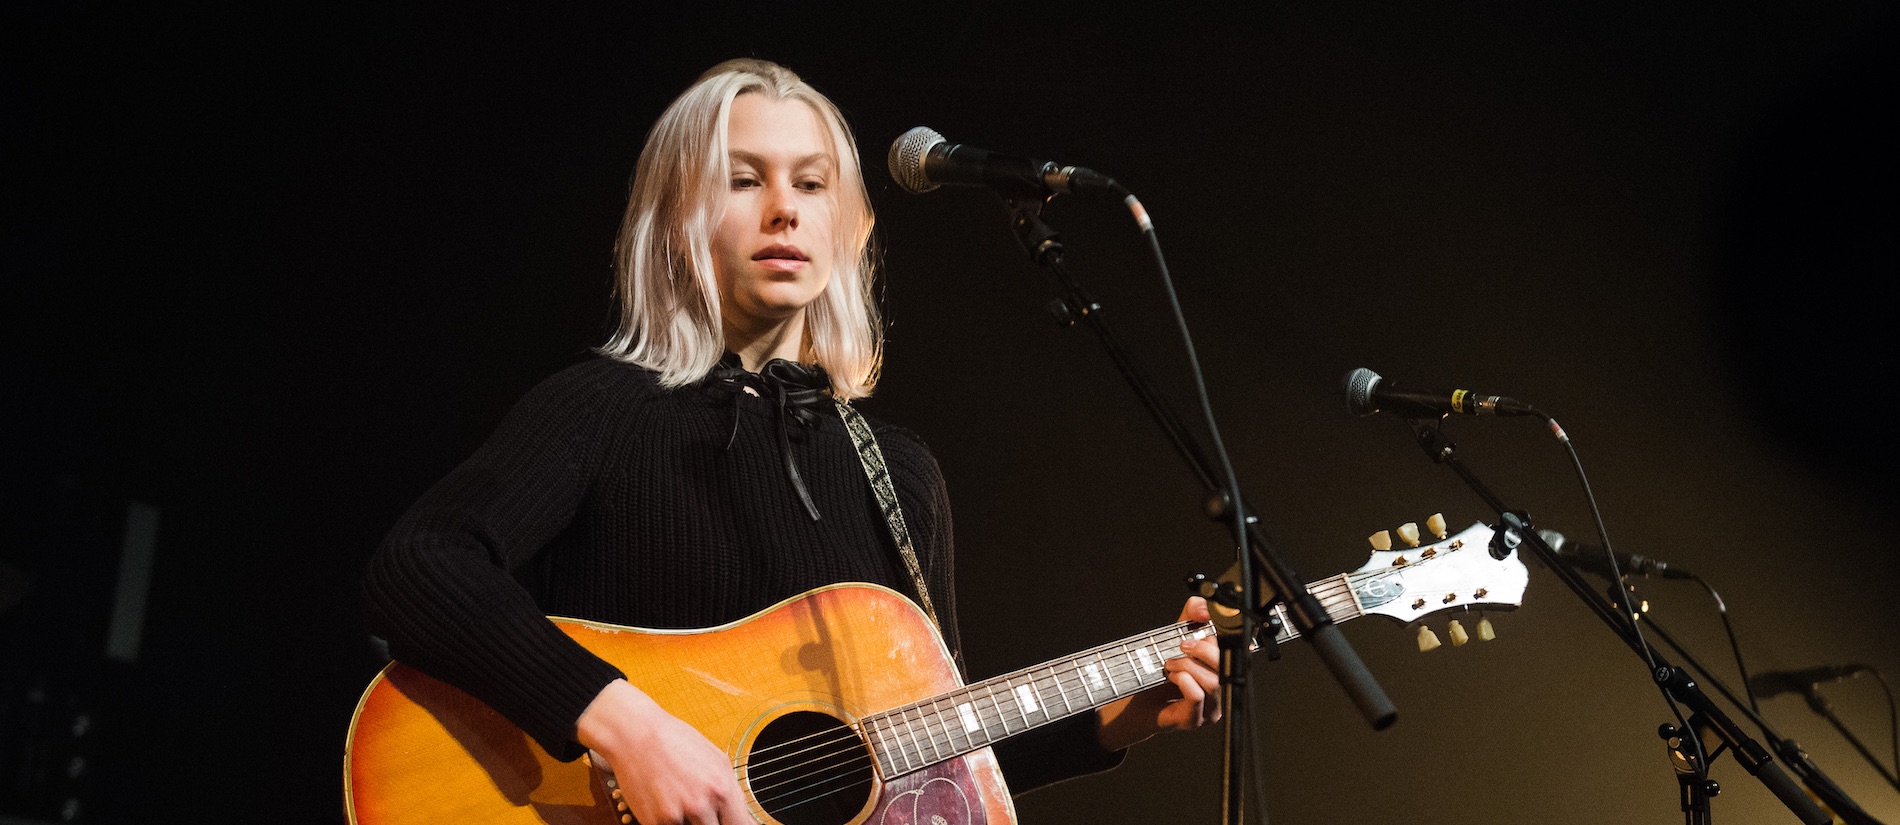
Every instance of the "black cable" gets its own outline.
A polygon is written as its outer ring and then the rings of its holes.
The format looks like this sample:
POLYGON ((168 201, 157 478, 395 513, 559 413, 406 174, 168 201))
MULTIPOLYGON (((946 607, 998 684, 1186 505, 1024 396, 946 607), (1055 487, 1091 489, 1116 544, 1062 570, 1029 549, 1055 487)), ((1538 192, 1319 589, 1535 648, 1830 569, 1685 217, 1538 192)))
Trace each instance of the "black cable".
MULTIPOLYGON (((1541 412, 1537 414, 1545 420, 1553 434, 1565 448, 1583 492, 1612 574, 1612 586, 1617 588, 1620 609, 1652 674, 1657 671, 1657 663, 1638 619, 1639 611, 1632 609, 1633 604, 1641 604, 1633 586, 1626 581, 1618 566, 1615 553, 1597 501, 1579 456, 1570 438, 1555 418, 1541 412)), ((1693 729, 1666 685, 1656 682, 1658 688, 1671 712, 1678 721, 1681 740, 1690 744, 1695 755, 1697 776, 1707 780, 1709 765, 1699 732, 1693 729)))
MULTIPOLYGON (((1135 219, 1148 243, 1168 299, 1170 309, 1185 350, 1196 395, 1212 444, 1212 452, 1219 465, 1230 502, 1229 508, 1233 521, 1233 534, 1238 547, 1237 560, 1239 580, 1247 604, 1251 606, 1256 578, 1252 568, 1252 553, 1248 545, 1248 516, 1246 512, 1233 465, 1218 426, 1194 343, 1153 224, 1139 200, 1131 193, 1125 193, 1124 203, 1135 219)), ((1243 752, 1236 757, 1242 770, 1252 763, 1254 750, 1249 743, 1258 726, 1247 717, 1248 724, 1241 739, 1243 752)), ((1240 715, 1239 705, 1250 702, 1254 692, 1243 682, 1241 699, 1227 712, 1240 715)), ((1250 643, 1254 626, 1251 618, 1243 618, 1244 639, 1250 643)), ((1256 799, 1264 799, 1264 787, 1256 787, 1256 799)), ((1266 822, 1265 805, 1260 804, 1261 822, 1266 822)), ((1244 645, 1236 656, 1250 655, 1244 645)), ((1246 668, 1251 680, 1251 668, 1246 668)))
POLYGON ((1690 578, 1703 587, 1709 594, 1715 603, 1734 657, 1750 709, 1759 715, 1760 711, 1758 700, 1754 693, 1750 675, 1744 661, 1737 637, 1727 610, 1725 601, 1715 589, 1698 575, 1690 574, 1690 578))
POLYGON ((1868 668, 1880 682, 1887 697, 1890 713, 1890 735, 1892 739, 1893 756, 1895 765, 1895 776, 1900 778, 1900 707, 1896 706, 1894 693, 1884 676, 1879 668, 1868 668))

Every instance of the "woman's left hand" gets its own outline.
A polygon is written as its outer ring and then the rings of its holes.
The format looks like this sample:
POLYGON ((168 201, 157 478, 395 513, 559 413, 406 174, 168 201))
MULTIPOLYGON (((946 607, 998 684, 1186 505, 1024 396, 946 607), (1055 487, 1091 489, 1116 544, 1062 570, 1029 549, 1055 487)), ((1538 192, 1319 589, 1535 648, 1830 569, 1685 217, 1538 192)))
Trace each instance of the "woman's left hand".
MULTIPOLYGON (((1169 659, 1165 664, 1168 682, 1102 707, 1098 713, 1098 740, 1108 750, 1121 750, 1165 730, 1190 730, 1221 719, 1218 640, 1211 637, 1183 642, 1181 649, 1185 656, 1169 659)), ((1190 597, 1182 609, 1180 621, 1209 622, 1208 606, 1202 597, 1190 597)))

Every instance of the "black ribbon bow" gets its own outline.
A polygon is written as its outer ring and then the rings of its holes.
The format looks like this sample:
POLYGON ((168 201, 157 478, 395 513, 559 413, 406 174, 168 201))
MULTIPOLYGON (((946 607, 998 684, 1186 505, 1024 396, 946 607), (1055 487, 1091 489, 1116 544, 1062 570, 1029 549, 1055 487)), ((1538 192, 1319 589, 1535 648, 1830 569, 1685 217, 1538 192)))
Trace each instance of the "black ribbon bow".
POLYGON ((825 404, 830 386, 829 378, 822 367, 778 359, 771 360, 756 374, 745 370, 737 354, 726 353, 709 376, 711 386, 732 395, 733 427, 725 447, 729 450, 736 436, 739 418, 739 395, 747 391, 774 402, 777 420, 777 433, 787 477, 813 521, 820 521, 820 514, 800 474, 788 433, 788 420, 808 429, 817 427, 819 409, 825 404))

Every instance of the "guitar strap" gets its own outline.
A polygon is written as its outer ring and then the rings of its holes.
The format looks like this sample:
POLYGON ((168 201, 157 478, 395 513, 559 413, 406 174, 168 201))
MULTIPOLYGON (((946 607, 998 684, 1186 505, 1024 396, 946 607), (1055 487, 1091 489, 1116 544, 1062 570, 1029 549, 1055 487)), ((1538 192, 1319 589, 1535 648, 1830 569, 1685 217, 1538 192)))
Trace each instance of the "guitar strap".
POLYGON ((842 420, 853 441, 896 545, 912 579, 921 605, 934 624, 942 631, 942 625, 935 610, 902 513, 896 491, 880 449, 868 423, 861 414, 844 401, 834 399, 842 420))

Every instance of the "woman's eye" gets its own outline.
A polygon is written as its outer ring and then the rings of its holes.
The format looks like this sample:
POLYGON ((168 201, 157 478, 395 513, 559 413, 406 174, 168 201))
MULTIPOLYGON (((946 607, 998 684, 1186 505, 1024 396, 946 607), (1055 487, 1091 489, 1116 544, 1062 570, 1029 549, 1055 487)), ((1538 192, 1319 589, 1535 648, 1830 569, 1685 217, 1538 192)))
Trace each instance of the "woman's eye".
POLYGON ((736 189, 749 188, 758 186, 760 182, 755 179, 747 177, 734 177, 731 181, 731 188, 736 189))
POLYGON ((807 191, 821 191, 825 189, 825 182, 820 179, 809 179, 798 182, 797 187, 802 190, 807 191))

